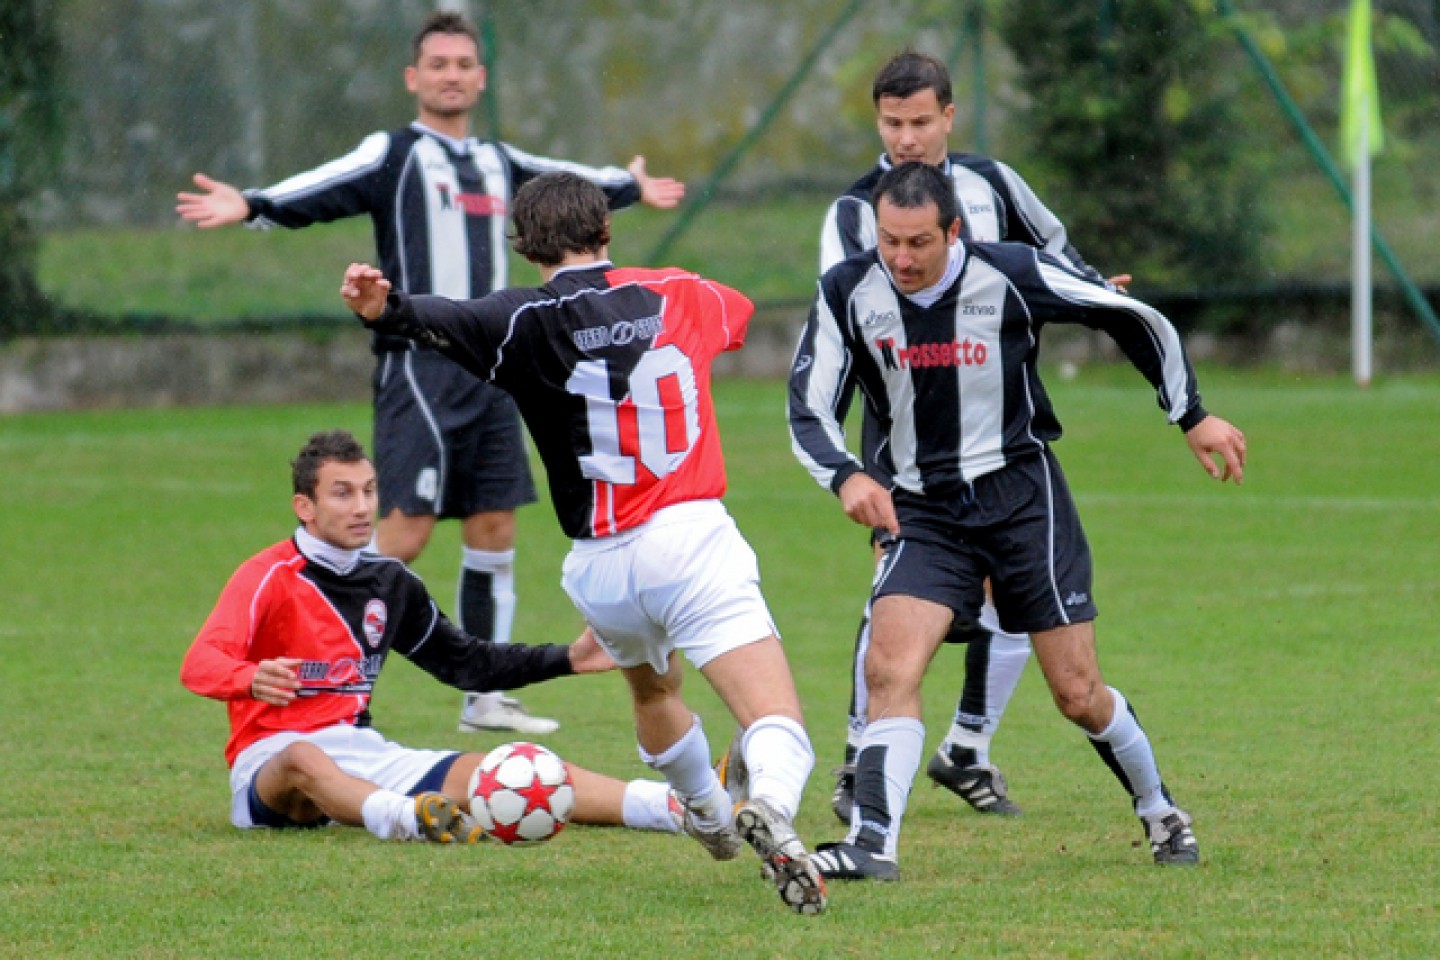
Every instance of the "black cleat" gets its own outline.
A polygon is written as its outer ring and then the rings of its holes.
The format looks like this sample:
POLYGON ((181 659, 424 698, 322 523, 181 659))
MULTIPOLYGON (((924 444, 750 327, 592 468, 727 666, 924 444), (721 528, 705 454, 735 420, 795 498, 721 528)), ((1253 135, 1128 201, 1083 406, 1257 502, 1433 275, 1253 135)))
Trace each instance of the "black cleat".
POLYGON ((837 778, 831 801, 832 809, 838 819, 845 825, 849 826, 854 803, 854 797, 856 770, 856 766, 851 762, 831 771, 837 778))
POLYGON ((1188 813, 1176 807, 1172 811, 1153 818, 1142 817, 1141 821, 1146 833, 1156 864, 1164 866, 1194 866, 1199 864, 1199 847, 1191 829, 1192 819, 1188 813))
POLYGON ((821 843, 811 856, 811 860, 825 879, 846 880, 898 881, 900 877, 898 865, 895 860, 879 856, 856 845, 845 842, 821 843))
POLYGON ((931 758, 926 769, 927 776, 937 785, 949 790, 971 805, 979 813, 1006 816, 1018 816, 1023 812, 1017 805, 1008 799, 1006 781, 1000 771, 992 766, 977 765, 962 767, 956 765, 940 749, 931 758))

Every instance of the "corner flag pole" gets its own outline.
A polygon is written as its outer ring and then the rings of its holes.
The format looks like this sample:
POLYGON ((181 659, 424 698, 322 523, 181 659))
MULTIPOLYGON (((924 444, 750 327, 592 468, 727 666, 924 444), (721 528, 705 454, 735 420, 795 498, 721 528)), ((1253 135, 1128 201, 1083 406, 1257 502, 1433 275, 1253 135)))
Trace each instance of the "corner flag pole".
POLYGON ((1378 86, 1371 42, 1371 8, 1369 0, 1352 0, 1349 14, 1346 51, 1342 76, 1341 139, 1342 154, 1352 167, 1353 198, 1352 241, 1352 372, 1357 385, 1368 386, 1372 379, 1373 311, 1371 204, 1371 158, 1383 146, 1383 129, 1380 122, 1378 86))

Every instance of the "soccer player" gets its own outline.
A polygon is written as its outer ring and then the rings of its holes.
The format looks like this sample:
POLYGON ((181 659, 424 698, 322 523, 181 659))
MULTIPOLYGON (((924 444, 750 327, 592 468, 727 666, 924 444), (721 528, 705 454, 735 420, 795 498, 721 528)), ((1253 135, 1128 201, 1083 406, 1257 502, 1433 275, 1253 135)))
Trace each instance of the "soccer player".
POLYGON ((1057 707, 1082 729, 1131 797, 1157 864, 1194 864, 1200 858, 1189 815, 1175 804, 1160 775, 1151 744, 1124 695, 1103 682, 1096 653, 1091 561, 1082 527, 1051 445, 1061 431, 1036 370, 1039 334, 1046 323, 1078 323, 1107 332, 1156 389, 1160 405, 1212 477, 1241 481, 1246 457, 1245 437, 1233 425, 1206 412, 1176 330, 1161 314, 1031 245, 962 241, 953 183, 938 166, 907 161, 886 172, 872 191, 879 247, 844 261, 825 274, 798 347, 790 381, 790 425, 795 453, 821 486, 837 494, 847 517, 891 537, 873 587, 871 636, 864 667, 869 689, 868 715, 857 758, 856 801, 845 841, 820 846, 812 857, 828 878, 898 880, 898 842, 909 791, 924 751, 919 688, 927 666, 954 623, 978 620, 988 578, 1002 628, 1028 634, 1057 707), (888 447, 890 473, 877 482, 845 447, 840 416, 858 385, 888 447))
MULTIPOLYGON (((1012 168, 987 156, 951 151, 948 143, 955 111, 949 74, 941 60, 907 49, 893 56, 877 73, 871 87, 883 152, 876 165, 829 207, 820 235, 820 274, 849 257, 876 246, 875 217, 869 199, 878 180, 898 162, 917 161, 935 165, 950 179, 959 209, 961 237, 973 241, 1015 241, 1058 255, 1089 278, 1100 279, 1068 242, 1065 227, 1012 168)), ((950 729, 925 768, 930 780, 961 797, 980 813, 1019 815, 1022 809, 1009 798, 1006 780, 990 759, 990 744, 1031 653, 1028 637, 1001 630, 992 603, 987 599, 975 624, 957 623, 946 641, 966 643, 965 680, 950 729)), ((838 770, 831 804, 838 818, 848 824, 854 795, 855 757, 865 724, 867 692, 862 664, 870 633, 870 611, 867 605, 857 632, 844 763, 838 770)), ((862 460, 874 477, 886 476, 884 437, 867 415, 861 429, 862 460)), ((1126 276, 1113 278, 1116 283, 1129 282, 1126 276)))
POLYGON ((793 679, 759 586, 757 559, 720 500, 727 484, 710 389, 710 369, 716 354, 741 347, 753 309, 749 299, 728 287, 676 269, 618 269, 608 261, 609 218, 604 195, 592 184, 569 173, 539 176, 518 191, 513 216, 516 251, 538 265, 546 282, 540 288, 508 290, 467 302, 398 293, 378 269, 358 263, 347 269, 340 292, 348 305, 374 330, 425 342, 513 395, 546 468, 555 514, 573 545, 563 567, 564 588, 630 684, 641 757, 665 776, 686 808, 685 827, 717 860, 733 859, 746 841, 755 849, 786 905, 805 915, 825 907, 825 886, 791 824, 814 760, 793 679), (745 797, 732 797, 711 765, 706 734, 681 697, 682 653, 716 690, 743 730, 738 751, 749 779, 745 797))
MULTIPOLYGON (((231 821, 239 828, 317 826, 331 821, 363 827, 379 838, 474 843, 482 834, 468 814, 467 783, 484 754, 410 749, 384 739, 370 724, 370 697, 389 652, 397 652, 441 681, 464 690, 497 685, 510 688, 561 676, 613 668, 613 662, 587 633, 571 645, 503 645, 472 637, 449 623, 419 580, 401 561, 368 552, 377 504, 376 471, 352 435, 339 430, 312 435, 292 464, 293 507, 300 525, 293 535, 251 558, 235 572, 184 658, 180 680, 192 692, 226 702, 232 730, 224 752, 231 769, 231 821)), ((679 832, 680 822, 664 782, 637 780, 627 784, 567 763, 576 790, 573 821, 679 832)))
MULTIPOLYGON (((655 207, 673 207, 684 195, 683 183, 647 176, 644 159, 636 156, 627 169, 586 167, 526 154, 505 143, 481 141, 469 135, 469 116, 487 82, 474 26, 456 11, 437 11, 424 21, 413 41, 413 60, 403 77, 418 103, 418 120, 400 130, 370 134, 352 153, 265 189, 242 191, 198 173, 194 179, 201 192, 177 194, 179 215, 205 229, 243 222, 253 226, 298 228, 366 213, 372 218, 379 263, 402 290, 464 299, 502 288, 507 284, 506 213, 516 188, 541 172, 564 168, 599 183, 616 209, 639 201, 655 207)), ((515 509, 537 499, 520 425, 511 399, 438 354, 400 338, 376 336, 372 344, 378 360, 374 381, 374 438, 382 499, 376 548, 410 564, 423 551, 438 519, 461 519, 463 545, 457 604, 460 624, 471 634, 500 643, 510 642, 514 612, 515 509)), ((559 727, 554 719, 531 716, 517 699, 492 691, 466 694, 459 722, 460 730, 509 730, 541 736, 559 727)))

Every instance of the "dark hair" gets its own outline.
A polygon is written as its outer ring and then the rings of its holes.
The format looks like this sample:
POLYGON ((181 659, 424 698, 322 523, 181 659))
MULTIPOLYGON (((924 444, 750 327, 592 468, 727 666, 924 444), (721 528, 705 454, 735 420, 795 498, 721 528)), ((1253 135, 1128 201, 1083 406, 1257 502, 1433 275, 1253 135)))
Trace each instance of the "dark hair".
POLYGON ((881 97, 893 97, 903 99, 925 89, 933 90, 939 105, 943 108, 952 102, 952 87, 948 70, 939 59, 910 49, 906 49, 892 57, 877 74, 872 85, 872 101, 878 107, 881 97))
POLYGON ((327 462, 354 463, 369 460, 363 447, 350 432, 340 429, 313 434, 291 463, 293 492, 315 499, 320 468, 327 462))
POLYGON ((439 10, 429 15, 423 22, 412 40, 412 65, 419 64, 423 41, 433 34, 439 34, 468 37, 475 43, 478 55, 481 46, 478 33, 473 24, 462 14, 453 10, 439 10))
POLYGON ((511 239, 516 252, 533 262, 543 266, 554 266, 562 263, 567 253, 598 253, 610 242, 609 207, 606 195, 598 186, 572 173, 555 172, 542 175, 524 184, 515 195, 511 219, 514 230, 511 239))
POLYGON ((946 232, 960 215, 951 178, 937 166, 918 161, 910 161, 893 166, 878 181, 872 193, 872 203, 877 211, 882 197, 888 197, 893 206, 912 210, 933 203, 937 206, 939 225, 946 232))

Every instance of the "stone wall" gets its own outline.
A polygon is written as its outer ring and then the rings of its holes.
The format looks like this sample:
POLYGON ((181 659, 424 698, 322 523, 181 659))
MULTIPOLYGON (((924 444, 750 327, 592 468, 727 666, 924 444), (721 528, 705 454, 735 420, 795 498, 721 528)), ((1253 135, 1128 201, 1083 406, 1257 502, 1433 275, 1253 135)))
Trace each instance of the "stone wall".
MULTIPOLYGON (((337 326, 302 331, 202 333, 18 339, 0 343, 0 412, 165 406, 368 401, 374 362, 365 331, 337 326)), ((1287 321, 1268 326, 1263 336, 1187 335, 1187 349, 1197 362, 1264 364, 1307 372, 1343 372, 1349 365, 1348 333, 1336 324, 1287 321)), ((786 375, 804 314, 803 306, 783 305, 757 312, 745 349, 719 358, 714 372, 721 377, 777 378, 786 375)), ((1440 345, 1409 315, 1378 317, 1374 364, 1378 374, 1440 365, 1440 345)), ((1043 359, 1048 363, 1124 362, 1107 336, 1077 328, 1053 327, 1044 333, 1043 359)))

